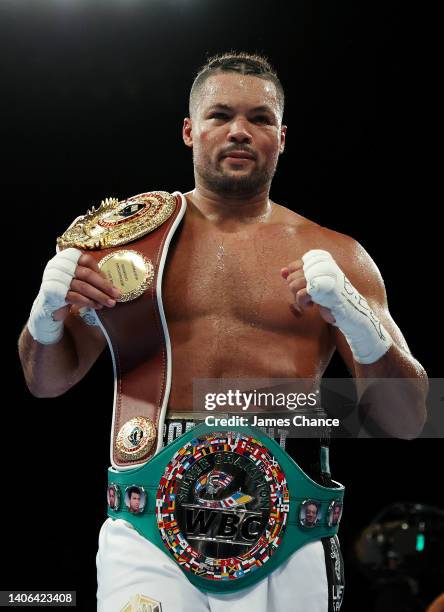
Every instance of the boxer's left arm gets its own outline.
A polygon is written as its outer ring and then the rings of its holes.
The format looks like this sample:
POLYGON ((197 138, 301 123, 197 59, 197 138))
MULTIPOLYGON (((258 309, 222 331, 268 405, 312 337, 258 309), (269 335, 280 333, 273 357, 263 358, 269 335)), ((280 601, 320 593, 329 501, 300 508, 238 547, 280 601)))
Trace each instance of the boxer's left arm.
MULTIPOLYGON (((322 291, 316 292, 316 266, 323 265, 316 262, 316 254, 325 251, 311 251, 303 256, 303 261, 293 262, 282 271, 295 297, 295 306, 302 312, 317 302, 321 315, 329 324, 336 347, 356 381, 361 414, 376 423, 383 432, 401 438, 415 438, 421 431, 426 418, 426 398, 428 387, 427 376, 423 367, 412 355, 402 333, 390 315, 384 283, 378 268, 365 250, 354 239, 348 238, 345 249, 340 249, 335 255, 334 261, 350 283, 345 292, 352 322, 347 321, 347 309, 340 307, 327 308, 330 299, 322 300, 322 291), (370 336, 377 328, 382 339, 376 333, 374 339, 370 336), (360 319, 362 319, 362 336, 359 332, 360 319), (331 313, 336 311, 338 322, 331 313)), ((326 275, 320 278, 320 286, 325 279, 330 284, 330 278, 326 275)), ((332 295, 327 286, 326 296, 332 295)))
POLYGON ((402 333, 389 312, 384 282, 378 268, 365 250, 356 242, 349 265, 350 270, 344 270, 346 275, 360 294, 365 296, 371 309, 390 336, 392 343, 388 351, 373 363, 365 364, 357 362, 344 335, 337 327, 332 325, 331 329, 337 350, 356 379, 358 395, 360 402, 361 416, 370 418, 387 434, 403 438, 413 438, 420 434, 426 419, 426 400, 428 388, 427 374, 421 364, 413 357, 402 333), (367 383, 366 379, 396 379, 393 383, 387 382, 376 384, 373 380, 367 383))

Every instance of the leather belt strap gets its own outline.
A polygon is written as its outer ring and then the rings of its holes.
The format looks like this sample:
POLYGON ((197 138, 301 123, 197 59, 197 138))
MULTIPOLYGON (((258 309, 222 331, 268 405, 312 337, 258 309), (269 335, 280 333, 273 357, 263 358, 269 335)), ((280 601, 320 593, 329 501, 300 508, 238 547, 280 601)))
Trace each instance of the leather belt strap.
MULTIPOLYGON (((175 192, 176 208, 173 214, 154 231, 124 247, 137 251, 150 260, 154 267, 154 280, 142 296, 133 301, 119 303, 112 309, 104 309, 96 313, 108 342, 113 359, 115 384, 113 418, 111 442, 111 464, 118 469, 128 469, 147 462, 162 446, 162 431, 169 397, 171 374, 171 349, 161 296, 162 275, 169 243, 185 212, 186 200, 182 194, 175 192), (130 457, 122 451, 118 443, 119 434, 126 424, 129 433, 135 436, 135 453, 130 457), (139 444, 140 439, 145 442, 151 437, 151 444, 139 444)), ((114 247, 89 252, 98 262, 121 247, 114 247)))

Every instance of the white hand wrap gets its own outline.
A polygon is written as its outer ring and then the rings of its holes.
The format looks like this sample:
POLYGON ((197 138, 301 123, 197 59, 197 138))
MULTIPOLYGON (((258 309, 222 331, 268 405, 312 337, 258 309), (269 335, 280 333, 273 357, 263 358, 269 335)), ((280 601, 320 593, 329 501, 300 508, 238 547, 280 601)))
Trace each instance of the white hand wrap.
POLYGON ((344 335, 352 351, 354 359, 360 364, 370 364, 375 362, 387 352, 392 343, 392 339, 372 310, 366 300, 353 286, 338 266, 329 252, 322 250, 310 250, 302 258, 304 264, 303 269, 307 284, 307 291, 314 302, 329 309, 336 320, 334 324, 344 335))
POLYGON ((39 293, 33 304, 28 323, 28 330, 32 337, 41 344, 53 344, 58 342, 63 334, 63 321, 54 321, 52 317, 54 312, 67 304, 66 296, 75 273, 78 261, 82 253, 79 249, 69 248, 58 253, 49 261, 44 271, 42 282, 39 293))
POLYGON ((83 307, 84 308, 80 308, 79 313, 80 316, 85 323, 90 326, 100 326, 98 320, 98 318, 96 312, 93 308, 83 307))

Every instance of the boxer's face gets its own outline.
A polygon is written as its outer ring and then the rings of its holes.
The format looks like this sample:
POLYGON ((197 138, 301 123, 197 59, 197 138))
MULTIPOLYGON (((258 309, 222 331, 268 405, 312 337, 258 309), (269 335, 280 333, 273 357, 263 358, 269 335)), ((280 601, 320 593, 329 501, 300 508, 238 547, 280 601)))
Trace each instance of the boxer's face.
POLYGON ((339 506, 334 506, 333 513, 333 523, 337 523, 339 519, 341 511, 341 507, 339 506))
POLYGON ((284 150, 286 127, 282 126, 275 83, 254 76, 231 73, 217 73, 206 80, 202 87, 199 101, 195 108, 191 119, 187 118, 184 123, 184 142, 193 149, 193 156, 196 178, 212 191, 225 195, 253 195, 269 185, 275 172, 279 154, 284 150))
POLYGON ((315 522, 317 513, 317 509, 315 505, 314 505, 309 504, 306 508, 305 515, 305 520, 307 524, 312 524, 315 522))
POLYGON ((134 493, 131 493, 130 502, 130 511, 134 512, 138 512, 140 507, 140 494, 136 493, 132 492, 134 493))
POLYGON ((109 504, 112 509, 115 505, 115 493, 114 489, 110 488, 109 491, 109 504))

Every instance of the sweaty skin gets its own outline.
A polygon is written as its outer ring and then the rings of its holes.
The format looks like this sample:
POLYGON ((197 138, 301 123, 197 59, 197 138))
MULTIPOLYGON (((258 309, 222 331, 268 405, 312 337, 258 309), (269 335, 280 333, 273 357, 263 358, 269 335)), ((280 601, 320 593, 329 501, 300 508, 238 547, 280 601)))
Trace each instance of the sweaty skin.
POLYGON ((287 263, 302 256, 310 248, 328 248, 341 261, 348 259, 338 243, 337 235, 276 204, 272 204, 271 212, 264 220, 234 224, 213 223, 204 217, 193 204, 193 196, 190 192, 187 196, 188 209, 182 228, 171 250, 164 278, 163 296, 173 351, 173 380, 169 407, 175 411, 189 411, 192 405, 192 379, 197 378, 273 377, 278 378, 297 377, 315 379, 321 377, 335 349, 334 339, 330 327, 321 317, 317 306, 307 309, 302 315, 293 308, 293 296, 280 272, 287 263))
MULTIPOLYGON (((366 405, 374 421, 388 433, 401 437, 416 437, 424 424, 427 378, 423 368, 412 356, 402 334, 388 312, 384 283, 378 269, 366 251, 352 238, 320 226, 269 199, 270 187, 279 156, 284 152, 287 128, 283 124, 280 104, 274 83, 258 77, 233 73, 216 73, 206 80, 183 125, 182 134, 185 145, 192 150, 196 189, 186 194, 188 210, 171 246, 163 281, 163 299, 172 343, 173 371, 169 411, 190 411, 192 407, 192 382, 194 378, 298 377, 319 380, 336 348, 357 381, 359 398, 365 392, 366 405), (345 338, 338 329, 329 310, 313 303, 307 293, 302 268, 302 256, 312 248, 328 251, 358 292, 362 294, 393 340, 388 352, 374 363, 363 365, 355 361, 345 338), (374 378, 403 378, 409 383, 401 394, 392 385, 368 387, 366 381, 374 378)), ((19 339, 19 351, 27 384, 33 394, 43 397, 53 397, 63 393, 83 378, 105 346, 105 340, 99 328, 89 327, 65 307, 54 312, 54 318, 64 320, 64 334, 59 343, 45 346, 33 340, 26 326, 19 339)), ((66 301, 75 307, 114 308, 117 295, 111 285, 101 276, 91 255, 82 255, 66 301)), ((297 202, 293 200, 288 204, 297 209, 297 202)))

